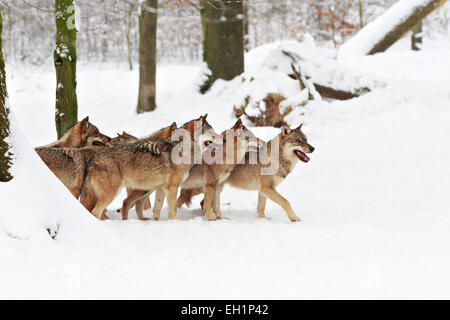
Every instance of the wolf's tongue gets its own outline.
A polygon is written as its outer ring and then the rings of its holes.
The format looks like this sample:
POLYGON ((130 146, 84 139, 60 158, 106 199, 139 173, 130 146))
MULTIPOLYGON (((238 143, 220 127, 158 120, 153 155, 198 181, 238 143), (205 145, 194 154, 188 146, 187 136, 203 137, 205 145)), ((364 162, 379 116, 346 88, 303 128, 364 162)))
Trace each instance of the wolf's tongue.
POLYGON ((298 150, 295 150, 295 153, 298 158, 304 162, 309 162, 310 160, 310 158, 304 153, 298 150))

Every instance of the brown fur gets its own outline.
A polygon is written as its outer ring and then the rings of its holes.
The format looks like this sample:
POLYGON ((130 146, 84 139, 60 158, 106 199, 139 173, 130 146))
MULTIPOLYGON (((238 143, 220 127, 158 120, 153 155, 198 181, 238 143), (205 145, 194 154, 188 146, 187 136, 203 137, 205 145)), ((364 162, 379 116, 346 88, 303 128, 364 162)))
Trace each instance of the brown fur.
MULTIPOLYGON (((114 198, 123 185, 134 192, 125 199, 122 214, 126 216, 131 205, 154 190, 162 188, 168 199, 169 213, 169 218, 176 219, 176 199, 178 186, 185 180, 193 164, 174 164, 171 159, 171 149, 179 143, 163 140, 159 142, 161 153, 157 156, 145 148, 145 142, 139 142, 128 144, 118 144, 96 154, 90 163, 85 181, 82 190, 80 201, 95 217, 100 218, 103 211, 114 198)), ((183 128, 190 132, 193 140, 194 128, 194 120, 184 124, 183 128)), ((195 120, 206 123, 206 115, 195 120)), ((195 147, 191 143, 191 156, 195 147)))
POLYGON ((82 120, 69 129, 63 137, 57 141, 47 145, 40 147, 43 148, 78 148, 87 146, 91 145, 98 146, 110 145, 111 138, 101 133, 96 126, 89 122, 89 117, 87 117, 82 120))
POLYGON ((106 147, 92 146, 86 146, 88 147, 76 148, 61 148, 49 147, 51 148, 41 147, 35 149, 38 154, 51 171, 57 176, 76 198, 79 197, 84 178, 86 167, 97 151, 104 149, 106 147))
POLYGON ((111 139, 111 144, 114 145, 120 143, 130 143, 134 142, 138 140, 138 138, 132 135, 127 133, 128 132, 123 131, 122 134, 118 133, 117 135, 118 136, 111 139))
POLYGON ((221 186, 229 176, 233 169, 244 157, 249 150, 249 144, 241 145, 237 145, 238 138, 243 138, 242 133, 252 137, 256 141, 260 141, 242 124, 241 119, 238 119, 235 125, 228 130, 222 133, 222 137, 226 138, 226 134, 229 130, 236 134, 232 143, 233 150, 228 150, 227 145, 231 142, 226 140, 218 151, 223 152, 225 160, 228 152, 232 151, 233 163, 227 163, 199 164, 194 166, 185 182, 181 186, 180 196, 177 201, 177 206, 180 207, 184 204, 190 204, 192 197, 200 192, 205 194, 203 207, 208 220, 216 220, 212 215, 213 210, 218 220, 223 218, 220 208, 220 198, 221 186))
MULTIPOLYGON (((112 139, 112 144, 125 143, 134 143, 139 142, 143 143, 152 142, 156 142, 165 139, 170 138, 177 125, 175 121, 169 126, 163 128, 144 138, 139 139, 132 135, 124 131, 116 137, 112 139)), ((137 200, 135 205, 138 218, 142 220, 146 220, 143 215, 143 211, 151 208, 151 204, 149 196, 147 196, 142 199, 137 200)), ((152 149, 152 153, 159 154, 161 151, 157 150, 158 144, 152 145, 156 148, 152 149)), ((133 189, 126 188, 127 192, 127 197, 133 194, 133 189)), ((129 215, 122 213, 123 220, 127 219, 129 215)), ((118 212, 124 212, 121 208, 118 212)), ((131 200, 129 199, 127 203, 131 200)), ((132 206, 129 207, 132 208, 132 206)))
POLYGON ((294 212, 288 200, 287 200, 276 191, 276 186, 280 184, 294 168, 299 159, 294 152, 294 150, 299 150, 305 153, 310 153, 314 151, 314 147, 307 143, 307 139, 301 130, 301 125, 292 131, 288 126, 283 126, 281 133, 267 144, 268 151, 275 138, 279 140, 279 167, 278 172, 272 175, 261 175, 261 169, 265 166, 261 164, 239 164, 234 168, 226 182, 232 186, 242 189, 258 191, 258 201, 257 212, 260 217, 265 217, 265 209, 267 197, 268 198, 280 205, 285 211, 292 222, 301 220, 294 212))

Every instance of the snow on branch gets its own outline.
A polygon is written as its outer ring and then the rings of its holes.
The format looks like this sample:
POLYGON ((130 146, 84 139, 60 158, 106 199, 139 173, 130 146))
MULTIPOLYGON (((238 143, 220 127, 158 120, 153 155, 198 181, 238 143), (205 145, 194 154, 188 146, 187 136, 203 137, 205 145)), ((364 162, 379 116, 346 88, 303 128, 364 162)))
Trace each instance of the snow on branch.
POLYGON ((358 55, 374 54, 379 52, 383 52, 410 30, 418 23, 430 13, 447 1, 445 0, 400 0, 379 17, 364 27, 351 39, 341 46, 338 57, 340 58, 358 55))

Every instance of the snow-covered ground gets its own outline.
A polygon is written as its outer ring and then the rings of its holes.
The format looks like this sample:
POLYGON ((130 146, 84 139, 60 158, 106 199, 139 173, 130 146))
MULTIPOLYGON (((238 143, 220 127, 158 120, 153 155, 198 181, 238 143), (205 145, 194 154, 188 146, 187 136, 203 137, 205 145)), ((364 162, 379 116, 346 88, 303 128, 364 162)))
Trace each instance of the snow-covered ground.
MULTIPOLYGON (((399 46, 386 53, 344 61, 345 66, 384 80, 387 85, 359 98, 343 102, 314 102, 304 107, 305 116, 292 121, 305 123, 304 130, 316 150, 308 164, 300 163, 278 189, 291 203, 302 223, 291 223, 281 208, 269 201, 266 212, 270 220, 255 217, 257 194, 227 187, 222 194, 223 213, 231 220, 208 222, 200 213, 198 197, 191 208, 179 210, 179 221, 168 221, 165 206, 161 221, 118 220, 118 214, 110 212, 114 220, 99 223, 79 206, 55 179, 38 170, 40 179, 34 195, 12 193, 4 188, 0 190, 9 200, 3 220, 3 229, 14 235, 19 222, 33 217, 33 206, 23 206, 28 200, 47 199, 45 211, 61 210, 50 214, 53 218, 61 215, 59 232, 55 241, 43 233, 18 240, 0 231, 0 298, 356 298, 450 298, 450 183, 450 88, 448 84, 450 69, 449 41, 425 44, 422 52, 407 51, 399 46), (14 210, 14 202, 27 210, 14 210), (52 190, 52 196, 45 195, 45 190, 52 190)), ((163 65, 158 68, 157 79, 158 109, 154 113, 135 115, 138 74, 115 64, 87 65, 79 64, 78 71, 79 118, 86 116, 105 133, 112 136, 124 130, 136 135, 145 135, 176 120, 180 124, 208 111, 210 122, 218 132, 233 124, 232 107, 239 81, 218 82, 206 96, 199 95, 195 89, 201 67, 193 65, 163 65)), ((11 107, 27 139, 34 147, 55 140, 54 115, 55 77, 51 63, 38 68, 8 66, 7 73, 11 107)), ((255 133, 266 140, 279 131, 272 128, 254 128, 255 133)), ((120 206, 123 194, 110 207, 111 211, 120 206)), ((21 174, 20 182, 25 190, 27 177, 21 174)))

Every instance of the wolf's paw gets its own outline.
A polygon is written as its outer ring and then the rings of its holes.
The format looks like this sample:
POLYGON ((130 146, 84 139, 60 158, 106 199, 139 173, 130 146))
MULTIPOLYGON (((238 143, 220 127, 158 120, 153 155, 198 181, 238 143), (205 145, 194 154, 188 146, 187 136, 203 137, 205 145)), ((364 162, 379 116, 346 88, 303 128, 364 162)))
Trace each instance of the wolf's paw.
POLYGON ((292 221, 290 222, 300 222, 301 220, 298 216, 294 215, 296 216, 294 216, 288 218, 292 221))
POLYGON ((143 217, 143 218, 139 220, 144 221, 149 221, 153 219, 147 217, 143 217))

